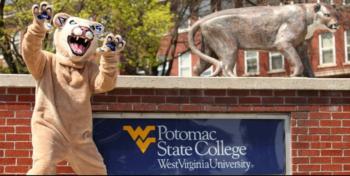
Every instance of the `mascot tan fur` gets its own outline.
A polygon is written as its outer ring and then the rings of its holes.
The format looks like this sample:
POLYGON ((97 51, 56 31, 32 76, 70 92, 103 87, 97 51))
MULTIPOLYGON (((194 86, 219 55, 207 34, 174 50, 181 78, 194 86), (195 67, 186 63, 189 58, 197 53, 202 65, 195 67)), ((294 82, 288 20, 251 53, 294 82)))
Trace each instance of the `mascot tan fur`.
POLYGON ((53 23, 57 28, 54 35, 54 42, 56 49, 56 54, 48 52, 42 50, 42 43, 49 25, 45 21, 50 20, 52 15, 52 9, 45 1, 39 5, 34 5, 32 9, 34 19, 23 39, 22 50, 26 64, 30 72, 36 81, 36 100, 33 115, 31 122, 32 134, 33 156, 33 168, 29 170, 28 174, 40 175, 45 174, 56 174, 56 164, 62 160, 67 160, 77 174, 91 174, 96 175, 107 174, 103 159, 99 153, 92 138, 92 111, 90 102, 90 98, 93 93, 99 93, 111 90, 115 86, 117 74, 116 65, 120 51, 125 47, 125 41, 118 35, 109 34, 106 38, 102 47, 97 49, 98 45, 98 36, 103 32, 103 26, 99 23, 70 16, 64 13, 56 14, 53 19, 53 23), (99 66, 89 60, 98 52, 101 57, 99 66))

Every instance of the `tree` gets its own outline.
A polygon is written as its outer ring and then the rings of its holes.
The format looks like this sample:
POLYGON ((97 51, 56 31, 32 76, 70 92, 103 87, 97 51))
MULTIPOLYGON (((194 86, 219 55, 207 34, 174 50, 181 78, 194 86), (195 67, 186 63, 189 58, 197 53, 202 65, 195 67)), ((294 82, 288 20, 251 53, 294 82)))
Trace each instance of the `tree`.
POLYGON ((128 74, 138 74, 138 70, 144 71, 146 75, 153 75, 153 68, 159 64, 156 56, 159 46, 160 39, 167 33, 172 24, 172 16, 170 12, 170 8, 169 3, 162 3, 158 0, 121 0, 117 1, 111 0, 100 0, 96 1, 89 1, 85 3, 85 6, 80 15, 84 17, 93 16, 98 21, 102 22, 105 26, 108 29, 112 32, 121 34, 125 39, 127 43, 124 58, 122 62, 124 70, 128 74), (104 10, 107 13, 95 13, 104 9, 113 9, 112 11, 104 10))
POLYGON ((6 0, 0 0, 0 49, 8 66, 8 71, 12 73, 22 73, 27 72, 24 62, 21 56, 18 51, 18 47, 15 44, 15 38, 13 34, 17 34, 19 30, 15 28, 8 28, 9 24, 6 23, 7 18, 6 20, 5 12, 12 10, 11 7, 6 7, 6 0))
POLYGON ((174 21, 174 26, 171 30, 169 36, 170 34, 170 38, 168 44, 168 45, 164 54, 164 58, 162 61, 162 71, 160 75, 170 75, 170 73, 173 63, 175 57, 177 44, 179 43, 178 40, 179 35, 178 30, 180 26, 185 20, 186 23, 189 17, 187 13, 190 12, 195 11, 194 8, 198 6, 199 1, 192 1, 180 0, 178 1, 171 1, 171 10, 174 14, 173 23, 174 21), (169 63, 169 67, 167 70, 166 67, 167 63, 169 63))
MULTIPOLYGON (((78 16, 84 18, 88 18, 102 23, 105 27, 105 31, 116 33, 123 36, 127 43, 121 64, 121 68, 124 69, 125 74, 137 74, 137 70, 144 70, 146 74, 152 74, 152 68, 159 64, 156 55, 159 45, 160 38, 167 32, 172 25, 172 16, 170 12, 170 7, 169 3, 156 0, 97 0, 93 1, 79 0, 75 1, 67 0, 53 0, 49 3, 53 5, 55 13, 60 12, 64 12, 74 16, 78 16)), ((3 9, 0 14, 0 29, 10 29, 8 30, 0 30, 0 41, 6 40, 1 36, 12 36, 14 31, 25 29, 27 25, 31 23, 31 6, 35 3, 31 0, 30 1, 18 0, 12 0, 11 3, 5 5, 5 0, 0 1, 4 4, 0 8, 3 9), (1 20, 4 17, 3 12, 10 13, 15 11, 14 16, 5 20, 1 20)), ((14 61, 24 65, 20 55, 15 55, 19 58, 13 58, 14 53, 20 53, 14 48, 4 47, 0 47, 3 51, 6 62, 10 65, 14 61), (11 54, 5 55, 11 52, 11 54)), ((44 43, 45 50, 54 51, 52 43, 53 32, 51 31, 47 36, 44 43)), ((15 69, 10 72, 17 73, 15 69)), ((6 43, 11 44, 8 40, 6 43)))

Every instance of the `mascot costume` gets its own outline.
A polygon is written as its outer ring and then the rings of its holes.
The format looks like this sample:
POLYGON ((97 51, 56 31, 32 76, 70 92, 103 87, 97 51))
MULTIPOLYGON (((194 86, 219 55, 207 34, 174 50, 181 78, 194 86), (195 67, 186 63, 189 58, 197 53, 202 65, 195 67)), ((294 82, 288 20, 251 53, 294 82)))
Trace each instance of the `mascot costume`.
POLYGON ((99 153, 92 138, 92 111, 90 102, 90 98, 93 93, 100 93, 108 91, 114 88, 116 82, 117 72, 116 65, 120 51, 122 51, 125 45, 125 41, 118 35, 109 34, 105 39, 102 47, 98 48, 98 37, 103 31, 103 26, 99 23, 82 19, 63 13, 57 13, 53 19, 53 24, 57 28, 54 34, 54 42, 56 49, 56 54, 48 52, 42 50, 42 43, 48 30, 52 26, 46 21, 50 21, 52 16, 52 9, 45 1, 39 5, 33 5, 32 12, 34 17, 33 22, 28 28, 27 32, 24 37, 22 45, 22 52, 27 66, 30 72, 36 81, 36 99, 35 106, 31 122, 32 134, 33 156, 33 168, 27 173, 32 175, 56 174, 56 163, 66 159, 77 174, 89 174, 98 175, 107 174, 103 159, 99 153), (101 56, 99 66, 90 60, 96 55, 101 56))

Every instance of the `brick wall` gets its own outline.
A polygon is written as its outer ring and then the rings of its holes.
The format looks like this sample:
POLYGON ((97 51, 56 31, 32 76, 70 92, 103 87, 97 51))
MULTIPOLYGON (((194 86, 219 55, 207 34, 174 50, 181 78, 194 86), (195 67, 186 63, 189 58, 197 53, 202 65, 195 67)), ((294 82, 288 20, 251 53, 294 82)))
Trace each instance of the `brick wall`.
MULTIPOLYGON (((94 112, 208 112, 213 113, 217 112, 238 113, 289 113, 291 118, 291 136, 292 170, 293 174, 350 174, 350 91, 315 91, 293 90, 225 90, 175 89, 129 89, 125 88, 114 90, 107 94, 96 95, 92 99, 94 112)), ((31 166, 31 149, 30 118, 34 104, 34 88, 13 88, 0 88, 0 174, 24 174, 31 166)), ((61 162, 58 166, 58 173, 72 173, 71 169, 66 162, 61 162)))

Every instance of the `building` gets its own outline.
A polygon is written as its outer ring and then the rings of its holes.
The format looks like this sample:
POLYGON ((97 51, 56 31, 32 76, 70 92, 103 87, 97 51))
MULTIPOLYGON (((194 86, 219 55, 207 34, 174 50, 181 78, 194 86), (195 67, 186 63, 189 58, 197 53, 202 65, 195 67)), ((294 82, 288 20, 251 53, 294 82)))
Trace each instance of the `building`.
MULTIPOLYGON (((20 42, 21 32, 19 31, 15 32, 14 33, 12 36, 12 39, 15 46, 11 46, 11 49, 16 49, 13 47, 16 47, 17 51, 20 52, 21 52, 19 48, 20 48, 20 46, 21 40, 20 42)), ((8 66, 4 58, 2 49, 0 47, 0 69, 3 68, 7 68, 8 66)), ((5 20, 13 17, 16 13, 17 12, 11 12, 9 13, 5 13, 4 18, 5 20)), ((8 3, 7 1, 6 3, 8 3)))
MULTIPOLYGON (((340 29, 334 34, 328 32, 316 31, 311 41, 311 45, 309 48, 309 57, 312 69, 316 77, 350 77, 350 25, 344 21, 340 21, 341 25, 340 29)), ((290 70, 289 65, 285 58, 278 52, 256 51, 247 51, 239 50, 236 68, 236 75, 239 76, 286 76, 290 75, 290 70)), ((198 60, 199 58, 188 50, 187 41, 187 30, 192 22, 188 18, 184 18, 188 21, 181 26, 179 30, 179 42, 177 46, 176 55, 178 57, 174 59, 170 74, 172 76, 192 76, 192 69, 198 60)), ((210 6, 209 1, 203 1, 199 8, 198 16, 203 16, 210 13, 210 6)), ((320 2, 341 5, 345 5, 350 4, 350 1, 346 0, 314 0, 311 2, 320 2)), ((222 1, 222 9, 232 7, 232 1, 222 1)), ((201 75, 205 76, 210 75, 214 69, 210 68, 201 75)), ((350 13, 344 11, 343 17, 349 17, 350 13)), ((279 5, 279 3, 269 4, 270 5, 279 5)), ((162 45, 166 43, 166 37, 162 45)), ((244 5, 248 6, 251 4, 246 4, 244 5)))
MULTIPOLYGON (((222 78, 218 79, 204 78, 124 76, 120 75, 115 89, 107 93, 94 95, 91 99, 94 122, 94 139, 103 157, 110 175, 143 175, 208 174, 289 175, 350 175, 350 80, 346 78, 313 79, 303 78, 298 79, 280 78, 222 78), (204 166, 206 161, 218 159, 223 163, 220 167, 231 167, 225 170, 215 165, 204 166), (195 139, 197 134, 209 134, 210 137, 195 139), (173 160, 168 164, 162 165, 158 159, 173 160), (260 125, 248 126, 249 119, 260 125), (131 131, 124 130, 124 124, 132 127, 131 131), (179 161, 185 161, 190 166, 184 166, 179 161), (277 120, 280 124, 270 128, 277 120), (241 125, 233 126, 237 121, 241 125), (202 144, 202 149, 195 147, 202 144), (250 134, 244 138, 242 134, 250 134), (165 146, 165 142, 172 145, 165 146), (159 133, 163 133, 162 139, 159 133)), ((35 102, 35 80, 29 75, 12 75, 0 74, 0 175, 24 174, 32 167, 31 118, 35 102)), ((319 33, 312 39, 313 53, 311 58, 317 76, 347 76, 346 69, 348 58, 348 44, 343 40, 349 36, 347 30, 341 29, 335 34, 319 33)), ((237 72, 239 76, 285 76, 290 72, 283 57, 278 53, 240 51, 237 72)), ((193 66, 198 58, 189 52, 186 46, 186 29, 181 29, 177 54, 173 64, 171 75, 191 76, 193 66)), ((57 167, 57 174, 75 174, 67 161, 61 161, 57 167)), ((205 74, 210 74, 210 68, 205 74)))

